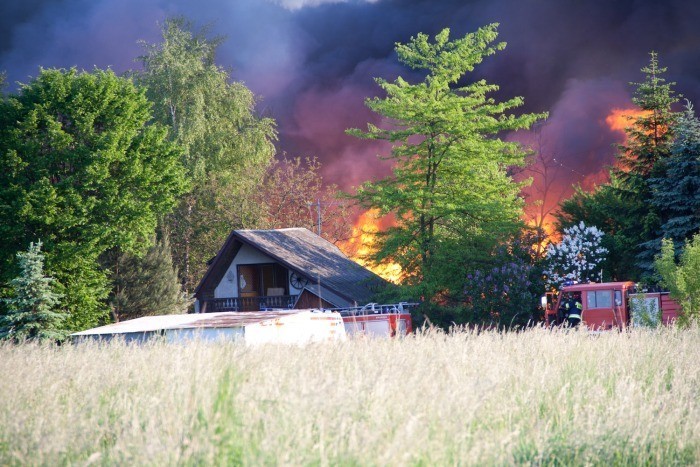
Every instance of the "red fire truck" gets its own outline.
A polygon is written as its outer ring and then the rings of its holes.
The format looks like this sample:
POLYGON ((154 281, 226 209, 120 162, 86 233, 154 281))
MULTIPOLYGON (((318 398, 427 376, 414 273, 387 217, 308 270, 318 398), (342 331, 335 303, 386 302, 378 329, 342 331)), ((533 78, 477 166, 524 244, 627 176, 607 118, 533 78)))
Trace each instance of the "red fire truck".
POLYGON ((336 309, 332 310, 339 312, 342 317, 345 326, 345 330, 348 335, 364 334, 370 337, 374 337, 383 336, 388 337, 403 336, 412 332, 412 322, 410 310, 419 304, 403 302, 396 304, 382 305, 375 303, 371 303, 362 307, 336 309))
MULTIPOLYGON (((566 285, 561 288, 556 301, 551 300, 546 303, 545 315, 547 324, 561 324, 566 321, 564 307, 565 303, 572 297, 581 304, 580 312, 582 321, 590 330, 606 330, 614 328, 623 329, 629 326, 660 323, 669 324, 676 320, 681 310, 680 304, 671 299, 668 292, 648 292, 638 291, 634 282, 606 282, 604 283, 586 283, 566 285)), ((543 296, 543 306, 546 300, 543 296)))

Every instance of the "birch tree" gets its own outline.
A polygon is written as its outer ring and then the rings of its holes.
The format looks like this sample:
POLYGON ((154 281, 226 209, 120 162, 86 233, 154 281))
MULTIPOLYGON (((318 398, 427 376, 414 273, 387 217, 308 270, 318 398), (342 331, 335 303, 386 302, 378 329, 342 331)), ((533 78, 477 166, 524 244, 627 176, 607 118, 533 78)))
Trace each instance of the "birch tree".
POLYGON ((154 120, 170 128, 169 138, 184 148, 182 161, 194 189, 182 199, 174 214, 168 218, 165 227, 169 234, 175 256, 175 263, 180 273, 185 289, 191 291, 206 269, 206 261, 214 256, 231 229, 253 227, 260 214, 254 196, 274 153, 276 134, 274 119, 258 117, 255 112, 256 98, 244 84, 232 80, 229 72, 215 63, 215 53, 223 38, 217 37, 209 38, 207 28, 197 30, 184 18, 173 18, 165 21, 161 29, 162 41, 152 44, 142 42, 145 54, 139 58, 144 68, 133 75, 146 89, 147 95, 154 105, 154 120))

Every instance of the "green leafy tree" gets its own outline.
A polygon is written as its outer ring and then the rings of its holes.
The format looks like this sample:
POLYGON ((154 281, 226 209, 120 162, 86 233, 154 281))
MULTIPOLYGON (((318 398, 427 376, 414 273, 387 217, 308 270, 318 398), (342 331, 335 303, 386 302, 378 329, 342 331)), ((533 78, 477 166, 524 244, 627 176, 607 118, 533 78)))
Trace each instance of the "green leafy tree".
POLYGON ((633 237, 638 265, 641 269, 643 276, 650 277, 653 272, 653 257, 659 252, 658 232, 663 221, 664 213, 655 208, 652 202, 653 195, 649 180, 653 178, 665 177, 664 162, 671 154, 671 144, 675 137, 674 132, 677 115, 670 107, 679 100, 673 90, 674 82, 667 83, 663 76, 668 69, 659 66, 657 53, 651 51, 649 65, 641 69, 644 74, 644 81, 640 83, 630 83, 636 87, 633 102, 643 111, 639 116, 630 118, 631 124, 626 130, 627 138, 626 144, 620 146, 617 158, 618 166, 612 171, 620 180, 620 196, 626 201, 631 225, 626 226, 626 232, 637 232, 633 237))
POLYGON ((16 274, 16 267, 11 260, 14 253, 30 242, 40 238, 44 241, 47 271, 58 280, 57 289, 63 296, 60 307, 69 312, 65 328, 72 330, 83 329, 97 324, 109 315, 105 300, 109 290, 108 276, 97 263, 100 254, 114 248, 137 253, 149 245, 159 220, 173 208, 177 198, 188 189, 178 147, 166 140, 167 129, 159 125, 146 125, 151 119, 151 106, 144 94, 129 79, 117 77, 112 71, 95 70, 91 72, 52 69, 41 71, 38 77, 21 88, 18 94, 8 96, 0 105, 0 159, 3 169, 0 174, 0 278, 6 280, 16 274))
POLYGON ((111 276, 113 287, 109 302, 111 307, 114 320, 121 321, 146 316, 185 313, 189 304, 181 288, 176 269, 173 267, 172 253, 168 239, 164 237, 153 244, 142 257, 127 252, 113 253, 110 263, 111 276))
POLYGON ((700 321, 700 235, 695 235, 690 241, 686 241, 678 262, 677 263, 673 239, 666 239, 662 241, 661 253, 656 257, 655 268, 661 278, 661 285, 668 288, 671 296, 681 304, 684 313, 679 317, 681 324, 688 324, 692 321, 700 321))
POLYGON ((207 39, 207 29, 194 31, 191 24, 182 17, 166 20, 162 28, 162 41, 154 44, 142 43, 145 53, 140 59, 144 69, 134 73, 135 79, 147 89, 147 95, 154 105, 154 116, 156 121, 170 128, 170 139, 183 147, 182 161, 194 188, 181 202, 166 224, 175 253, 175 262, 181 274, 185 290, 191 290, 206 269, 206 262, 215 254, 232 228, 254 227, 260 216, 260 207, 254 200, 254 195, 274 154, 275 124, 271 118, 259 118, 255 113, 255 96, 243 83, 231 81, 230 73, 215 63, 215 52, 222 38, 207 39))
POLYGON ((27 251, 17 253, 20 275, 12 280, 9 284, 13 291, 13 298, 2 299, 7 310, 0 316, 0 339, 8 339, 17 342, 26 340, 57 341, 65 337, 62 327, 66 314, 57 309, 61 295, 54 291, 55 279, 44 274, 44 256, 41 252, 41 241, 36 243, 31 243, 27 251))
POLYGON ((674 239, 679 242, 690 239, 700 231, 700 122, 695 115, 692 105, 688 102, 684 112, 679 117, 677 125, 674 129, 675 139, 671 146, 671 155, 664 163, 664 177, 654 178, 650 180, 653 191, 652 202, 659 212, 664 213, 665 222, 661 227, 662 237, 674 239))
POLYGON ((395 45, 399 60, 410 68, 426 71, 425 80, 413 84, 400 77, 392 82, 376 78, 386 97, 367 99, 366 105, 385 120, 385 129, 369 124, 366 132, 354 128, 347 132, 361 138, 390 141, 393 145, 391 154, 385 157, 394 163, 393 176, 361 185, 354 197, 363 207, 378 209, 381 215, 393 214, 398 224, 378 238, 378 247, 374 256, 375 262, 390 261, 399 263, 406 277, 405 283, 414 287, 415 295, 439 301, 451 296, 459 301, 465 271, 474 260, 487 257, 499 241, 513 234, 519 228, 522 205, 519 193, 521 187, 508 176, 507 167, 524 164, 524 153, 518 144, 501 140, 497 136, 503 132, 527 128, 546 114, 509 115, 508 111, 523 104, 523 99, 518 97, 499 102, 489 96, 499 88, 482 80, 464 84, 466 75, 485 58, 506 47, 504 43, 496 43, 498 25, 492 24, 451 42, 449 29, 444 29, 431 41, 427 35, 419 34, 408 43, 395 45))

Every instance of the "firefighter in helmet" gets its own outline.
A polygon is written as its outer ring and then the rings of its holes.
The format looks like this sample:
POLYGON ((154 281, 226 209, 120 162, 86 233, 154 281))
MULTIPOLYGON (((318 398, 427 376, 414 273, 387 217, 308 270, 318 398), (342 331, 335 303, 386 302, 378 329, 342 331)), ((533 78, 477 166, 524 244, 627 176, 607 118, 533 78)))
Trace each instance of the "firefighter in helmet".
POLYGON ((565 305, 566 309, 565 314, 566 319, 569 326, 574 327, 581 323, 582 315, 582 303, 581 296, 580 292, 573 292, 570 296, 565 305))
POLYGON ((568 315, 568 309, 569 303, 572 297, 572 293, 568 292, 561 297, 560 305, 557 311, 557 319, 556 323, 559 325, 564 323, 567 315, 568 315))

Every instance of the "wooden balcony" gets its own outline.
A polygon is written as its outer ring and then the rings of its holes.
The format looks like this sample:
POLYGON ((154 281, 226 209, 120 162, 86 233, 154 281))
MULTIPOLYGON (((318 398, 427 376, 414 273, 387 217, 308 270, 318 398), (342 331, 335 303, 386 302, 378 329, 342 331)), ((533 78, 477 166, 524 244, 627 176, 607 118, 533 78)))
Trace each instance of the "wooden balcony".
POLYGON ((221 298, 204 301, 203 306, 199 308, 204 313, 213 312, 248 311, 264 311, 274 309, 292 309, 299 295, 281 295, 279 296, 267 296, 239 297, 221 298))

